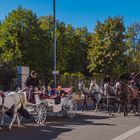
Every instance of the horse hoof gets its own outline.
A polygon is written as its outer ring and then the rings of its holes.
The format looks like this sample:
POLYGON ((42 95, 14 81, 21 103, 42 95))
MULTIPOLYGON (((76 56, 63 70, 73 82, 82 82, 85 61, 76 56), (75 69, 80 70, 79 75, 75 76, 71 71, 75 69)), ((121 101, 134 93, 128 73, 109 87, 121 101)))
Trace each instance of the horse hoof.
POLYGON ((11 131, 13 129, 10 128, 7 130, 11 131))
POLYGON ((109 112, 109 115, 111 115, 111 112, 109 112))
POLYGON ((135 115, 138 115, 138 112, 135 112, 135 115))
POLYGON ((130 113, 133 114, 134 113, 131 109, 130 113))

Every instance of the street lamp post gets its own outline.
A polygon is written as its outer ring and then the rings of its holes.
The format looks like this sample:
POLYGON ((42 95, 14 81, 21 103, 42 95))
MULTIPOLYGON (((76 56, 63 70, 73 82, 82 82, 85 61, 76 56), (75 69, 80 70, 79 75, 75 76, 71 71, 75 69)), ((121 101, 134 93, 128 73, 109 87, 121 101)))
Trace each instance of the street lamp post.
POLYGON ((53 0, 53 41, 54 55, 54 72, 53 70, 54 78, 54 85, 56 88, 56 73, 57 75, 56 70, 56 18, 55 20, 56 14, 56 4, 55 0, 53 0))

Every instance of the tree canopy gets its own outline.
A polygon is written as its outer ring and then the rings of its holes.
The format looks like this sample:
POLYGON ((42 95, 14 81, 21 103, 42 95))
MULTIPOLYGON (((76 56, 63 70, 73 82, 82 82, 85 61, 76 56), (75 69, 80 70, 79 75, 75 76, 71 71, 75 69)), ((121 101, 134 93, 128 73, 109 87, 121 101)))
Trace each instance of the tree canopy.
MULTIPOLYGON (((119 75, 126 72, 136 71, 140 71, 140 62, 139 58, 140 54, 140 23, 135 23, 130 26, 126 28, 122 17, 109 17, 103 22, 97 21, 96 25, 93 32, 89 32, 86 27, 80 27, 76 28, 69 24, 67 24, 60 20, 56 20, 56 29, 57 51, 57 70, 59 70, 60 74, 64 74, 66 72, 71 74, 80 72, 82 75, 88 76, 95 73, 104 74, 119 75)), ((32 69, 36 70, 40 73, 45 73, 46 77, 44 78, 48 78, 52 77, 53 63, 53 16, 48 16, 38 17, 32 10, 26 9, 19 6, 16 10, 12 10, 0 23, 0 61, 9 63, 14 66, 21 65, 28 66, 32 69)))
POLYGON ((93 34, 92 35, 90 46, 90 48, 88 51, 88 57, 89 63, 88 67, 91 72, 103 73, 108 74, 119 74, 119 73, 124 71, 126 65, 125 65, 127 57, 126 58, 127 47, 125 41, 126 37, 125 36, 125 27, 123 22, 123 18, 119 17, 115 17, 111 18, 110 17, 103 22, 105 23, 102 23, 99 21, 98 20, 93 34))

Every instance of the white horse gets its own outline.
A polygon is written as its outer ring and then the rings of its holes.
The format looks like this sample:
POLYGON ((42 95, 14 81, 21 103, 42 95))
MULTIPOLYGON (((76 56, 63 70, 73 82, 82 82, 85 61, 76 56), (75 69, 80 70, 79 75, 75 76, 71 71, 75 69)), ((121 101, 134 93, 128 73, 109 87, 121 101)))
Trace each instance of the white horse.
POLYGON ((100 104, 101 100, 103 96, 103 91, 96 82, 96 81, 91 80, 90 86, 89 89, 89 94, 94 97, 95 101, 95 110, 94 111, 96 112, 100 104))
POLYGON ((85 86, 83 82, 84 81, 79 81, 78 87, 80 91, 81 89, 82 97, 84 98, 89 92, 88 88, 86 87, 85 86))
POLYGON ((86 106, 87 111, 88 109, 87 100, 90 96, 89 95, 89 89, 86 87, 85 86, 83 82, 84 81, 79 81, 78 87, 81 92, 81 95, 84 100, 83 99, 82 112, 84 110, 84 106, 86 106))
POLYGON ((20 120, 18 114, 18 108, 19 110, 22 106, 23 99, 21 95, 19 93, 15 92, 9 92, 8 94, 8 92, 4 94, 6 96, 4 97, 5 96, 0 96, 0 105, 1 109, 0 109, 2 117, 1 122, 1 126, 5 125, 4 124, 4 116, 6 112, 10 111, 12 119, 12 120, 9 126, 9 129, 11 129, 13 124, 16 120, 17 118, 18 128, 20 125, 20 120))
POLYGON ((93 102, 95 105, 95 110, 94 111, 96 112, 100 103, 102 96, 101 94, 103 94, 103 92, 101 88, 99 87, 95 81, 91 81, 89 89, 85 87, 84 83, 82 82, 84 81, 80 81, 78 87, 79 85, 79 90, 81 90, 82 96, 83 97, 84 97, 83 105, 83 109, 85 104, 87 109, 88 109, 87 103, 87 99, 90 98, 91 98, 93 102))

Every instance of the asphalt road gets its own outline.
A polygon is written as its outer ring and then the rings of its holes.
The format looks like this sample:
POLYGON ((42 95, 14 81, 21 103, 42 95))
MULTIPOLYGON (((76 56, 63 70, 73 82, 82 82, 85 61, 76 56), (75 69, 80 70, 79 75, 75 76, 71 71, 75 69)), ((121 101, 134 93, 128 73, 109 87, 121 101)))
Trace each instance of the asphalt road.
POLYGON ((123 140, 123 138, 127 140, 139 140, 140 138, 140 116, 135 116, 131 114, 129 116, 125 117, 124 117, 122 113, 118 115, 118 114, 113 117, 109 116, 107 112, 101 112, 95 113, 92 111, 87 111, 89 112, 83 111, 85 112, 78 112, 77 116, 73 119, 68 119, 70 118, 60 116, 58 117, 49 117, 47 120, 46 124, 43 126, 36 126, 35 124, 31 123, 24 123, 24 128, 17 128, 15 125, 14 128, 10 131, 8 131, 5 127, 4 129, 0 131, 0 139, 3 140, 40 140, 91 140, 123 140))

